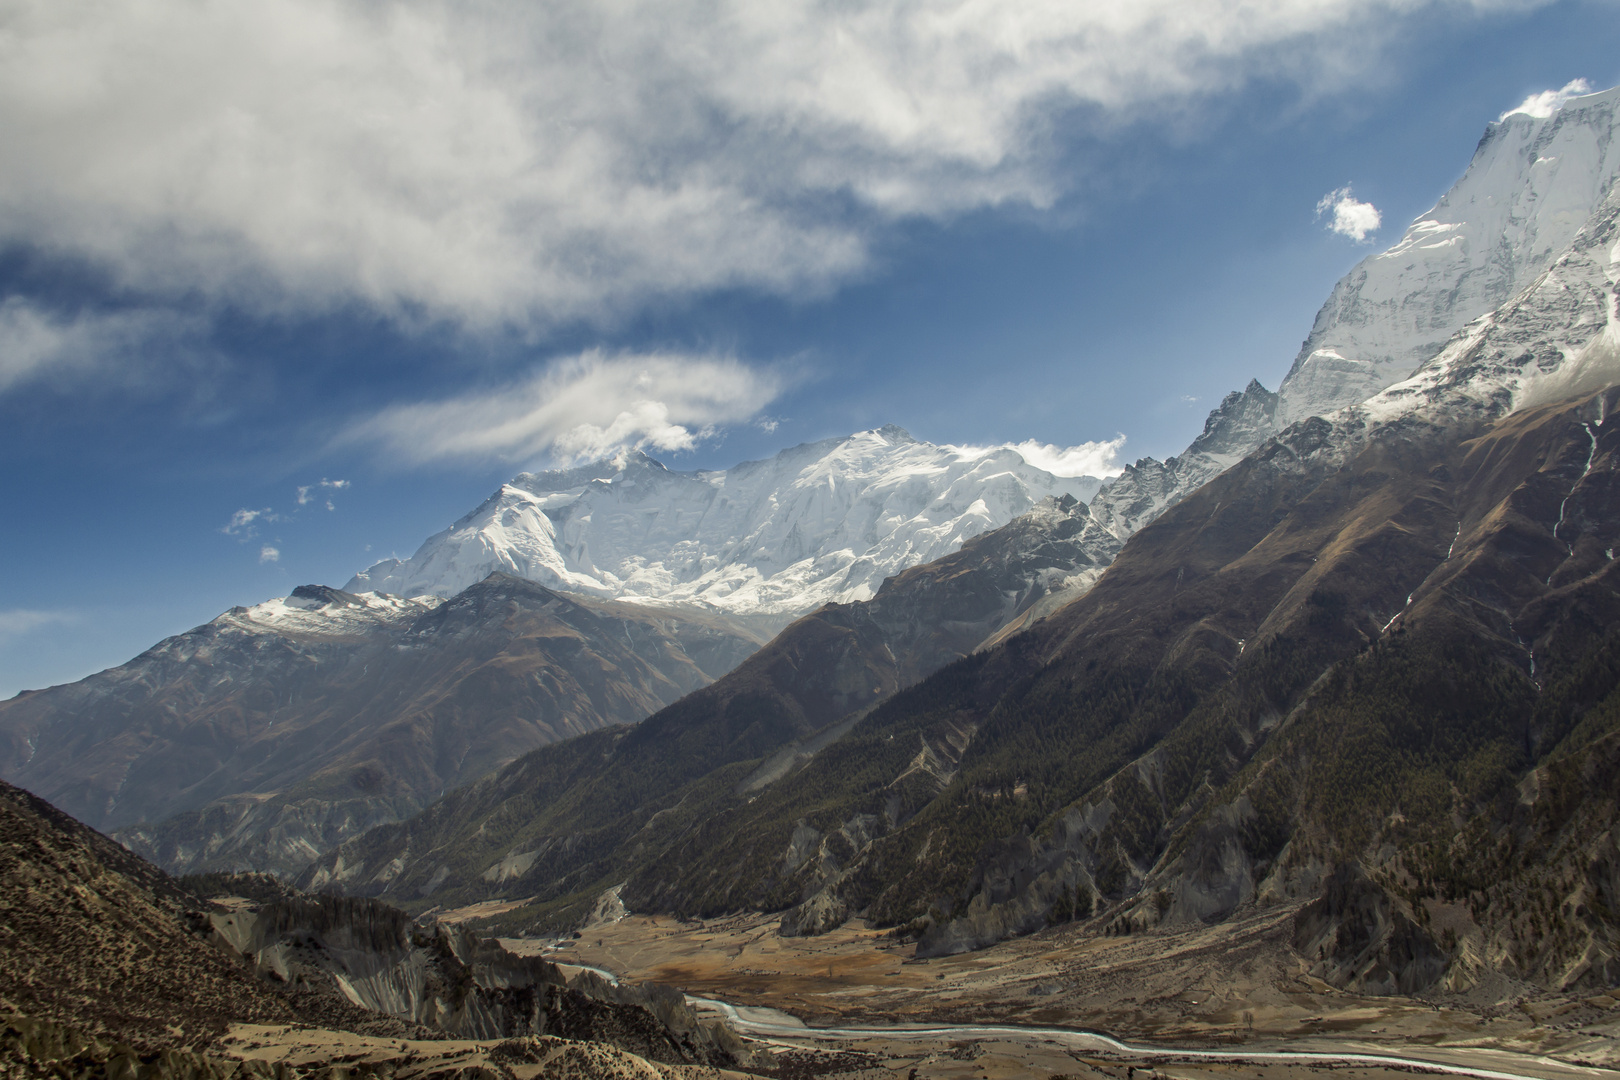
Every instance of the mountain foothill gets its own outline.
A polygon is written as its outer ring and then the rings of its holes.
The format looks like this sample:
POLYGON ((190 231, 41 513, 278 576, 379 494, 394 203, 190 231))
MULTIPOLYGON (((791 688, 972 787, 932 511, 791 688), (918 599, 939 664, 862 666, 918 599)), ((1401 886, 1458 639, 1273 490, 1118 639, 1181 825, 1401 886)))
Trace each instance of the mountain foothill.
MULTIPOLYGON (((8 834, 10 862, 91 923, 117 911, 86 947, 183 955, 196 973, 92 1008, 77 967, 7 998, 21 1013, 144 1046, 166 1009, 200 1032, 233 1018, 362 1026, 364 1008, 388 1014, 392 1039, 432 1032, 535 1040, 561 1030, 595 1032, 622 1053, 681 1067, 738 1066, 737 1050, 666 994, 579 984, 464 931, 410 917, 480 905, 482 927, 510 935, 565 935, 600 913, 605 893, 634 912, 703 920, 741 911, 771 913, 783 938, 820 937, 858 921, 940 958, 1067 926, 1093 938, 1151 934, 1286 910, 1300 979, 1361 996, 1594 994, 1620 986, 1620 354, 1620 89, 1492 123, 1462 179, 1390 249, 1367 257, 1334 288, 1281 387, 1230 393, 1182 455, 1137 461, 1107 482, 1037 469, 1013 450, 933 446, 891 426, 796 447, 725 472, 677 472, 633 450, 573 469, 519 475, 409 558, 224 615, 103 673, 0 703, 0 761, 8 834), (273 873, 287 892, 234 922, 167 874, 273 873), (371 989, 322 997, 336 965, 371 989), (475 1002, 467 986, 523 990, 475 1002)), ((12 921, 7 957, 45 946, 47 924, 12 921)))

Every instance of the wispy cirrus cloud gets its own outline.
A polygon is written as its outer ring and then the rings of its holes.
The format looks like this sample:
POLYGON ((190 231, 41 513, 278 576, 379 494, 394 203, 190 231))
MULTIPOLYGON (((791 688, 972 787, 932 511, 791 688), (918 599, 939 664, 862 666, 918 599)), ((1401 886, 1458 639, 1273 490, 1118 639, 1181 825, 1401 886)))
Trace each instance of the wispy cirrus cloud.
POLYGON ((7 6, 0 93, 0 242, 93 267, 126 293, 155 301, 192 296, 279 315, 360 303, 397 317, 482 326, 610 317, 652 299, 734 287, 796 293, 830 287, 864 268, 875 232, 894 219, 1011 204, 1045 207, 1071 189, 1083 173, 1058 150, 1068 140, 1181 117, 1256 80, 1290 82, 1305 95, 1354 83, 1411 14, 1442 7, 1455 14, 1506 6, 1511 0, 1280 0, 984 3, 980 0, 820 3, 815 0, 594 0, 557 4, 265 0, 256 4, 19 0, 7 6))
POLYGON ((166 350, 172 363, 176 352, 191 354, 201 327, 197 318, 157 308, 63 311, 15 294, 0 301, 0 393, 27 382, 78 377, 92 371, 102 378, 110 376, 116 385, 124 386, 147 379, 151 350, 155 347, 166 350))
POLYGON ((509 384, 440 401, 393 406, 355 423, 337 437, 341 443, 373 443, 395 462, 411 465, 440 460, 528 461, 548 456, 576 460, 601 457, 625 446, 671 452, 691 449, 722 425, 752 421, 791 381, 783 372, 756 367, 731 358, 664 353, 611 355, 594 349, 574 357, 554 361, 509 384))
POLYGON ((77 621, 78 616, 69 612, 14 608, 12 609, 0 609, 0 640, 21 635, 45 626, 71 623, 77 621))

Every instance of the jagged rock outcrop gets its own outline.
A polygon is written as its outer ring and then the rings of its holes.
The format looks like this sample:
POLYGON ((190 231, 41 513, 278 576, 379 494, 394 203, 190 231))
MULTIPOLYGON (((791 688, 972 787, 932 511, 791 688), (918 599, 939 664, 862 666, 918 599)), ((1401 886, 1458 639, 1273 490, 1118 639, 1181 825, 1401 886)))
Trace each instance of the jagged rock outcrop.
MULTIPOLYGON (((394 1076, 393 1067, 440 1060, 420 1043, 453 1036, 488 1040, 496 1063, 556 1064, 561 1074, 580 1064, 669 1064, 734 1065, 741 1047, 723 1029, 701 1023, 677 990, 655 985, 620 987, 589 973, 568 980, 554 964, 515 956, 492 941, 451 926, 419 926, 400 911, 374 901, 288 895, 253 909, 212 907, 166 874, 28 793, 0 784, 0 1074, 33 1077, 137 1075, 178 1080, 296 1080, 317 1070, 246 1060, 222 1038, 235 1024, 320 1038, 340 1031, 362 1050, 346 1059, 351 1065, 387 1047, 375 1070, 359 1066, 358 1075, 394 1076), (568 1060, 560 1037, 583 1049, 568 1060)), ((446 1061, 433 1075, 456 1075, 462 1067, 446 1061)))
POLYGON ((160 871, 31 794, 0 781, 0 1012, 20 1012, 41 1020, 73 1025, 89 1035, 129 1044, 141 1050, 206 1044, 233 1021, 290 1022, 303 1019, 293 1004, 185 929, 183 913, 195 900, 160 871))
POLYGON ((642 1057, 672 1064, 731 1064, 733 1041, 710 1025, 702 1025, 679 991, 656 983, 622 987, 587 972, 569 979, 556 965, 541 959, 514 955, 493 940, 452 924, 416 924, 405 912, 374 900, 317 896, 284 899, 247 911, 198 914, 192 920, 223 952, 249 959, 260 976, 285 985, 334 993, 367 1010, 466 1039, 494 1040, 549 1035, 607 1043, 642 1057))

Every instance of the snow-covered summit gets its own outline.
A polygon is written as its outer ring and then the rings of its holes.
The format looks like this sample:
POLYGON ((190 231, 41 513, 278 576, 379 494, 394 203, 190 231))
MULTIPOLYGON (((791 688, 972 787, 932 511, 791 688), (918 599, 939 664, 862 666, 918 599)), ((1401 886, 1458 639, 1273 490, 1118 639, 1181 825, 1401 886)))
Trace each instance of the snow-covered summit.
POLYGON ((828 602, 870 598, 888 575, 956 550, 965 539, 1005 524, 1048 496, 1069 495, 1086 502, 1102 487, 1099 479, 1059 477, 1031 465, 1011 448, 978 449, 932 445, 890 426, 790 448, 769 459, 718 471, 678 472, 635 450, 576 469, 518 475, 461 520, 427 540, 411 559, 380 562, 354 578, 346 588, 404 595, 452 595, 497 569, 567 591, 646 602, 693 604, 735 613, 791 618, 828 602))
POLYGON ((1164 461, 1139 459, 1092 502, 1091 514, 1121 541, 1292 423, 1353 408, 1373 423, 1429 405, 1497 411, 1569 382, 1599 379, 1608 347, 1601 335, 1584 349, 1580 376, 1548 351, 1534 359, 1499 354, 1487 364, 1479 360, 1480 349, 1515 341, 1585 341, 1605 302, 1599 254, 1568 256, 1600 227, 1620 173, 1620 88, 1564 100, 1561 108, 1515 111, 1488 125, 1464 176, 1389 249, 1363 260, 1337 283, 1276 395, 1253 383, 1211 413, 1205 431, 1183 454, 1164 461), (1527 288, 1539 291, 1537 299, 1518 305, 1527 288), (1512 306, 1512 329, 1497 325, 1512 306), (1579 277, 1579 299, 1565 287, 1579 277), (1548 312, 1536 330, 1534 311, 1548 312))
POLYGON ((1516 111, 1489 125, 1464 176, 1387 251, 1368 257, 1337 283, 1280 389, 1277 423, 1279 429, 1307 416, 1323 415, 1366 399, 1412 374, 1469 323, 1506 303, 1547 269, 1597 210, 1620 172, 1620 92, 1620 88, 1570 99, 1548 116, 1516 111))
POLYGON ((353 593, 318 585, 298 586, 288 597, 275 598, 250 607, 234 607, 213 621, 250 631, 268 630, 283 633, 329 636, 349 636, 403 623, 439 605, 443 598, 429 595, 411 598, 373 593, 353 593))

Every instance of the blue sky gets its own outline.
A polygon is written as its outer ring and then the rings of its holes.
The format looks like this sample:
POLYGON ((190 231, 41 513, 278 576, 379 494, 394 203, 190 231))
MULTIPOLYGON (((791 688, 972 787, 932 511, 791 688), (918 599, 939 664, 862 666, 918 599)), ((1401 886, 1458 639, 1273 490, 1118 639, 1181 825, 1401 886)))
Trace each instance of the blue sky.
POLYGON ((1275 389, 1334 281, 1360 258, 1390 243, 1460 175, 1485 125, 1532 94, 1584 78, 1597 90, 1620 82, 1620 4, 1279 1, 1275 3, 614 5, 400 4, 174 3, 19 5, 0 18, 12 44, 0 63, 0 369, 0 695, 72 679, 127 659, 164 636, 310 581, 338 584, 378 557, 408 553, 518 469, 638 443, 676 468, 721 468, 795 443, 894 422, 933 442, 1080 444, 1124 438, 1117 462, 1178 452, 1222 394, 1256 378, 1275 389), (1347 184, 1383 218, 1365 244, 1330 231, 1316 204, 1347 184))

